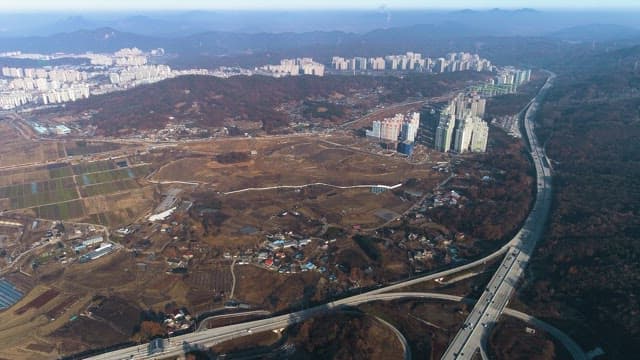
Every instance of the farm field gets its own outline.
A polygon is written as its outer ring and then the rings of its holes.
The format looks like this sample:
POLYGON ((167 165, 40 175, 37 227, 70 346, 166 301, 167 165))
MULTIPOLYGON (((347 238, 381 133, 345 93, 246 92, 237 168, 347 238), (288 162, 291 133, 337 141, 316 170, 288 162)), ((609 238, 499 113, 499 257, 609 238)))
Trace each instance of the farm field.
POLYGON ((87 172, 80 174, 79 178, 83 186, 86 186, 103 183, 136 178, 145 175, 148 171, 148 167, 145 165, 116 169, 112 169, 93 172, 87 172))
POLYGON ((9 199, 11 208, 16 209, 25 208, 61 202, 76 199, 78 196, 73 179, 69 177, 50 180, 11 185, 0 188, 0 198, 4 198, 9 199))
POLYGON ((63 202, 55 204, 41 206, 33 208, 33 210, 38 218, 50 219, 59 220, 64 220, 78 218, 83 216, 84 214, 83 202, 80 200, 74 200, 67 202, 63 202))
POLYGON ((63 144, 58 142, 37 142, 25 139, 18 135, 14 128, 6 122, 0 122, 0 139, 2 139, 3 152, 0 155, 0 167, 16 166, 26 164, 42 163, 55 160, 66 157, 65 149, 63 144))
POLYGON ((77 141, 75 142, 69 142, 65 143, 66 152, 68 156, 87 155, 95 154, 105 152, 116 150, 121 148, 120 146, 115 144, 109 143, 90 143, 83 141, 77 141))
POLYGON ((68 220, 72 219, 93 221, 97 224, 120 224, 129 219, 139 216, 139 212, 150 206, 152 197, 149 191, 137 191, 149 185, 141 181, 142 177, 146 176, 150 170, 149 165, 133 162, 126 158, 119 157, 118 160, 76 161, 65 156, 88 155, 121 149, 122 145, 106 143, 70 142, 35 142, 13 135, 5 123, 0 123, 0 136, 6 136, 8 150, 16 154, 9 159, 8 154, 5 163, 0 157, 0 210, 15 211, 40 218, 58 220, 68 220), (112 196, 119 194, 137 197, 141 206, 131 199, 124 201, 116 196, 114 204, 108 204, 112 196), (74 149, 71 154, 67 154, 66 148, 74 149), (22 158, 25 150, 29 158, 22 158))
POLYGON ((72 166, 73 173, 76 175, 80 175, 90 173, 102 172, 105 171, 115 169, 116 165, 111 161, 97 161, 93 162, 76 164, 72 166))
POLYGON ((18 315, 24 314, 26 312, 31 309, 39 309, 47 303, 54 298, 59 295, 58 291, 54 289, 49 289, 15 311, 15 314, 18 315))

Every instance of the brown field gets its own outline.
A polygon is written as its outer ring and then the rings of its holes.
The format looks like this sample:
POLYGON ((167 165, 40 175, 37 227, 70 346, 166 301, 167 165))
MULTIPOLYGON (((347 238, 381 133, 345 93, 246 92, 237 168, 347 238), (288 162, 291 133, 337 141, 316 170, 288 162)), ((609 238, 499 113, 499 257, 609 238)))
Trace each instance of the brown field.
POLYGON ((119 226, 128 224, 141 216, 153 207, 153 187, 148 186, 140 188, 108 195, 100 195, 85 199, 83 202, 85 209, 86 221, 92 223, 113 226, 119 226))
POLYGON ((510 317, 506 317, 497 324, 488 341, 487 348, 488 355, 497 360, 508 359, 522 360, 527 359, 538 359, 542 360, 547 359, 572 359, 572 357, 566 350, 563 345, 557 342, 550 336, 539 329, 535 329, 535 334, 528 333, 525 328, 533 328, 522 321, 510 317))
POLYGON ((24 313, 30 309, 38 309, 43 306, 58 295, 60 295, 58 291, 54 289, 49 289, 25 305, 17 309, 15 312, 16 315, 20 315, 24 313))
POLYGON ((222 292, 226 293, 231 290, 232 278, 228 267, 220 267, 216 269, 205 271, 198 271, 190 274, 186 281, 194 289, 213 292, 222 292))
POLYGON ((30 167, 2 171, 1 181, 6 185, 0 185, 0 208, 5 209, 15 209, 19 212, 45 219, 66 220, 75 219, 102 225, 117 226, 129 223, 142 215, 153 206, 153 187, 139 178, 149 171, 146 165, 132 167, 129 174, 129 168, 110 171, 113 166, 112 162, 94 162, 96 163, 74 165, 73 169, 80 175, 74 175, 72 167, 65 164, 57 164, 48 169, 41 167, 30 167), (109 171, 85 174, 84 171, 103 171, 105 168, 109 171), (85 179, 92 185, 82 186, 85 179), (92 183, 98 181, 97 185, 92 183))
POLYGON ((32 343, 27 346, 27 349, 47 354, 52 352, 55 348, 55 346, 50 344, 38 343, 32 343))
MULTIPOLYGON (((268 187, 282 185, 301 185, 319 182, 340 186, 365 185, 394 185, 414 178, 426 188, 431 188, 444 177, 434 172, 426 165, 414 165, 401 158, 372 154, 345 146, 332 145, 317 138, 296 136, 279 139, 231 139, 202 143, 190 144, 185 148, 191 152, 160 167, 153 179, 160 181, 184 181, 204 183, 197 191, 215 190, 223 192, 255 187, 268 187), (229 152, 249 152, 256 149, 257 155, 244 162, 229 164, 222 164, 214 160, 217 154, 229 152)), ((313 221, 325 217, 329 223, 342 227, 360 225, 365 228, 378 226, 386 221, 375 214, 383 209, 401 214, 411 206, 390 191, 380 194, 372 194, 369 188, 339 189, 321 185, 316 185, 300 189, 276 189, 235 193, 219 196, 222 206, 220 210, 226 219, 220 229, 216 243, 224 243, 254 245, 257 238, 241 234, 239 230, 245 226, 252 226, 263 232, 286 230, 315 233, 320 229, 311 223, 300 224, 289 218, 275 218, 284 209, 295 209, 313 221)), ((361 140, 346 136, 335 136, 330 139, 333 143, 363 145, 361 140)))
MULTIPOLYGON (((251 187, 266 187, 280 185, 300 185, 316 182, 323 182, 341 186, 364 184, 377 184, 394 185, 410 177, 422 178, 434 176, 429 167, 408 164, 404 159, 370 154, 326 143, 320 139, 299 136, 279 139, 256 139, 224 140, 201 144, 188 145, 187 149, 198 153, 198 156, 189 157, 171 162, 162 167, 155 176, 156 181, 195 181, 209 184, 217 191, 231 191, 251 187), (214 160, 214 156, 225 152, 257 150, 258 155, 245 162, 230 164, 221 164, 214 160)), ((345 141, 352 143, 357 140, 347 137, 345 141)), ((331 142, 339 143, 341 138, 336 139, 332 137, 331 142)))
MULTIPOLYGON (((3 345, 0 348, 0 358, 14 359, 23 358, 33 359, 52 358, 56 358, 55 353, 50 356, 44 356, 41 354, 34 356, 30 355, 28 350, 23 350, 23 347, 31 342, 41 343, 40 339, 48 334, 48 327, 55 324, 51 323, 47 317, 42 315, 45 312, 58 301, 61 297, 55 297, 39 307, 18 315, 15 311, 7 311, 0 313, 0 343, 3 345)), ((42 294, 46 294, 50 288, 42 286, 37 286, 34 290, 29 293, 15 305, 18 309, 34 301, 42 302, 38 298, 43 299, 42 294)))
POLYGON ((51 319, 56 319, 62 314, 72 305, 79 300, 78 296, 72 295, 68 295, 65 299, 50 310, 45 314, 51 319))
POLYGON ((45 181, 50 179, 49 171, 45 169, 24 168, 22 169, 8 170, 0 171, 0 186, 4 186, 18 184, 22 184, 26 182, 30 182, 45 181))
POLYGON ((21 138, 18 134, 10 125, 5 122, 0 122, 0 139, 2 139, 3 152, 0 155, 0 167, 11 166, 41 162, 52 161, 66 156, 63 144, 55 142, 35 142, 21 138))

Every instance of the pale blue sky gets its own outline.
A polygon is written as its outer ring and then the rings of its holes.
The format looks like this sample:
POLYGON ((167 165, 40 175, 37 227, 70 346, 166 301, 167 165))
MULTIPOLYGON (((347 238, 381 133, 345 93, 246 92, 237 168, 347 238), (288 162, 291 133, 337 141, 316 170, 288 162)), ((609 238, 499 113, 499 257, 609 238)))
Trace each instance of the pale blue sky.
POLYGON ((497 7, 504 8, 518 8, 527 7, 539 9, 564 9, 585 10, 599 8, 615 8, 620 9, 629 8, 640 9, 640 0, 482 0, 392 0, 386 1, 362 0, 246 0, 220 1, 216 0, 0 0, 0 11, 4 11, 87 10, 177 10, 198 10, 233 9, 253 10, 276 9, 375 9, 384 6, 390 9, 415 8, 443 8, 447 9, 466 8, 484 9, 497 7))

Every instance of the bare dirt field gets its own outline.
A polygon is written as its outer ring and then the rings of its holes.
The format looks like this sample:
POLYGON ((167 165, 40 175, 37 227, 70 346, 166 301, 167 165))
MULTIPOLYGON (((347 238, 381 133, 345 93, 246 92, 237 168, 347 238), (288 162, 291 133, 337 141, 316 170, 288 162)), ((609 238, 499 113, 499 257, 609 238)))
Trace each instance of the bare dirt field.
POLYGON ((348 148, 325 143, 322 139, 298 136, 285 138, 225 140, 215 141, 205 144, 193 144, 186 148, 194 152, 199 156, 188 157, 171 162, 160 168, 154 179, 161 181, 192 181, 206 183, 217 191, 227 192, 252 187, 265 187, 281 185, 302 185, 317 182, 323 182, 339 186, 347 186, 363 184, 375 184, 394 185, 409 177, 422 178, 433 176, 433 172, 426 166, 411 165, 399 158, 369 154, 348 148), (257 152, 247 161, 231 164, 221 164, 215 160, 214 155, 234 151, 257 152))
POLYGON ((152 179, 163 182, 178 181, 200 183, 196 192, 223 192, 217 199, 221 204, 218 212, 221 222, 216 239, 217 244, 228 242, 254 245, 259 237, 242 234, 241 229, 250 226, 261 232, 290 230, 313 234, 321 229, 315 221, 325 217, 328 223, 347 228, 358 226, 369 228, 383 224, 388 220, 379 216, 380 212, 400 214, 407 210, 412 204, 391 191, 373 193, 371 187, 341 188, 313 184, 320 183, 344 187, 364 185, 395 185, 413 179, 429 190, 445 177, 440 173, 434 173, 427 164, 411 164, 402 158, 372 154, 346 146, 332 145, 332 142, 349 144, 355 142, 354 138, 347 136, 332 137, 330 144, 319 138, 299 136, 279 139, 234 139, 191 144, 186 147, 190 152, 161 166, 152 179), (225 164, 216 161, 216 155, 242 151, 255 153, 246 160, 237 163, 225 164), (276 216, 286 209, 295 209, 306 221, 302 223, 291 218, 276 216), (281 188, 287 186, 310 185, 302 188, 281 188), (256 190, 242 191, 248 188, 261 188, 256 190))
POLYGON ((0 155, 0 167, 14 166, 24 164, 30 164, 34 163, 52 161, 66 156, 63 145, 56 142, 37 142, 25 139, 20 136, 11 125, 5 122, 0 122, 0 139, 2 139, 3 152, 0 155))

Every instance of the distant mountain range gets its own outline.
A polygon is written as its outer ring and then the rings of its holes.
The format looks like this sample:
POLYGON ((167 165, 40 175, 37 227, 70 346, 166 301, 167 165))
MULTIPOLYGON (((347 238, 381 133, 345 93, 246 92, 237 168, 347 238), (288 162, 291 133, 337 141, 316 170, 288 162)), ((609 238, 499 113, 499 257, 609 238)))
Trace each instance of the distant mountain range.
POLYGON ((566 28, 549 34, 547 36, 552 38, 569 41, 600 41, 623 40, 636 38, 640 38, 640 30, 638 29, 626 26, 610 24, 590 24, 588 25, 583 25, 566 28))
POLYGON ((460 24, 450 23, 442 25, 416 25, 407 27, 376 30, 364 34, 348 33, 339 31, 325 32, 318 31, 301 33, 242 33, 211 31, 176 38, 141 35, 117 30, 112 28, 101 28, 93 30, 82 30, 45 36, 9 38, 0 38, 0 51, 9 51, 20 50, 26 52, 52 53, 57 52, 74 53, 91 52, 111 52, 124 47, 136 47, 147 50, 163 46, 168 52, 181 54, 220 55, 244 54, 269 51, 276 52, 317 46, 328 47, 342 47, 346 44, 352 44, 357 47, 370 47, 394 45, 400 48, 406 45, 418 43, 426 38, 445 38, 475 35, 475 29, 460 24))
MULTIPOLYGON (((476 27, 467 25, 463 22, 448 22, 435 25, 415 25, 374 30, 363 34, 338 31, 325 32, 319 31, 295 33, 291 32, 277 33, 249 33, 210 31, 177 37, 144 35, 120 31, 110 27, 61 33, 48 36, 14 37, 0 37, 0 51, 15 51, 47 53, 63 52, 67 53, 100 52, 112 52, 125 47, 136 47, 146 50, 161 47, 170 53, 182 56, 205 56, 210 57, 248 55, 262 53, 270 53, 274 55, 301 56, 325 56, 330 53, 348 56, 369 56, 387 54, 391 52, 433 50, 429 55, 442 55, 442 51, 449 51, 481 49, 488 39, 507 38, 503 36, 479 35, 476 27)), ((553 41, 571 41, 578 42, 607 41, 619 39, 633 39, 640 40, 640 30, 620 25, 593 24, 573 27, 550 33, 543 37, 553 41)), ((85 22, 81 17, 67 20, 77 24, 85 22)))
POLYGON ((392 6, 375 10, 341 11, 334 10, 318 11, 209 11, 163 12, 67 13, 63 12, 49 13, 0 13, 0 37, 16 37, 45 36, 66 32, 111 28, 119 31, 149 36, 178 38, 208 32, 255 33, 277 33, 290 32, 301 33, 319 31, 338 31, 361 34, 377 29, 414 26, 420 24, 442 25, 449 23, 459 23, 474 29, 477 36, 498 36, 503 35, 536 36, 561 30, 567 27, 586 25, 596 23, 636 27, 638 14, 633 12, 595 11, 540 11, 528 8, 479 10, 467 9, 452 11, 427 9, 419 10, 394 10, 392 6))

